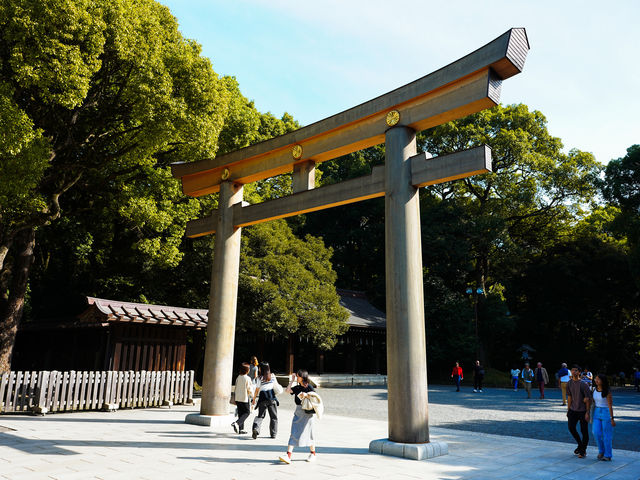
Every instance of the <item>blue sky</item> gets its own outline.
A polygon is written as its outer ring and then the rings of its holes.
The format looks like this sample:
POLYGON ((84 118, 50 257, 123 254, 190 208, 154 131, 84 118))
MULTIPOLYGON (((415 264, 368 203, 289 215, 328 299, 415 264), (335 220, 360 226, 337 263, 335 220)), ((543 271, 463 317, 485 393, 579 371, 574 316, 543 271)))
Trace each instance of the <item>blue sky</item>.
POLYGON ((624 156, 628 147, 640 141, 640 1, 624 0, 609 2, 558 0, 554 1, 494 0, 488 2, 465 0, 446 2, 387 0, 297 1, 161 0, 178 20, 182 34, 199 42, 217 74, 236 76, 244 95, 254 101, 259 110, 281 116, 286 110, 305 126, 359 104, 423 76, 467 54, 492 40, 512 27, 526 27, 531 47, 523 73, 505 81, 502 88, 502 104, 524 103, 546 115, 551 134, 562 138, 566 150, 573 148, 592 152, 601 163, 624 156))

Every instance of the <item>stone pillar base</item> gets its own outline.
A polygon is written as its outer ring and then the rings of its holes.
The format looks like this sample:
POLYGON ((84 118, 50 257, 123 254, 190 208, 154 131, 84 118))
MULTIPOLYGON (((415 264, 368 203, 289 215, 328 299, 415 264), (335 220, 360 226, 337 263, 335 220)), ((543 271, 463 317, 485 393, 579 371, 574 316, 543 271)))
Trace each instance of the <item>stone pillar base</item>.
POLYGON ((231 423, 235 420, 235 416, 230 414, 228 415, 204 415, 197 413, 187 414, 185 418, 185 423, 209 427, 212 428, 223 428, 226 430, 231 431, 231 423))
POLYGON ((424 460, 435 457, 448 454, 448 445, 444 442, 438 442, 422 443, 418 444, 393 442, 388 439, 378 439, 370 442, 369 447, 369 452, 383 455, 394 456, 416 460, 424 460))

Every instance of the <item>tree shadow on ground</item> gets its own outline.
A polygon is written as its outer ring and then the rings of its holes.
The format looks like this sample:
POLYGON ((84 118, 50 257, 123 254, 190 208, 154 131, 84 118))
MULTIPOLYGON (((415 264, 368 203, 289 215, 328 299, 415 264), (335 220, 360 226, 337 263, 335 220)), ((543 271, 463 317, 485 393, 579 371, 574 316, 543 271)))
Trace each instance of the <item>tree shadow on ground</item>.
MULTIPOLYGON (((476 420, 438 423, 434 422, 430 424, 431 427, 491 434, 505 436, 505 431, 509 431, 508 436, 567 443, 572 445, 571 450, 575 447, 575 441, 568 430, 567 422, 556 420, 496 420, 478 419, 476 420)), ((613 449, 640 451, 640 440, 635 432, 618 435, 614 431, 613 449)), ((597 446, 591 430, 593 426, 589 425, 589 446, 597 446)), ((578 433, 581 430, 578 425, 578 433)))

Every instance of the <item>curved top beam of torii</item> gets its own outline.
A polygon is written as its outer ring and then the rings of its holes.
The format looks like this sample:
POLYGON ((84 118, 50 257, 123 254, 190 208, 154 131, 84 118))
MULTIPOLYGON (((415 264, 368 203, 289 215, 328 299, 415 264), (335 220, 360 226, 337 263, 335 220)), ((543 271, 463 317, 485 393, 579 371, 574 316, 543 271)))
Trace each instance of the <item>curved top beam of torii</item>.
POLYGON ((384 135, 389 126, 386 121, 387 114, 394 110, 400 113, 398 124, 419 131, 489 108, 499 103, 501 81, 522 72, 529 48, 525 28, 513 28, 491 42, 462 58, 413 82, 360 105, 284 135, 218 157, 193 162, 175 163, 171 165, 174 177, 181 178, 184 194, 192 196, 200 196, 218 191, 223 180, 244 184, 292 171, 295 165, 309 161, 322 162, 384 142, 384 135))

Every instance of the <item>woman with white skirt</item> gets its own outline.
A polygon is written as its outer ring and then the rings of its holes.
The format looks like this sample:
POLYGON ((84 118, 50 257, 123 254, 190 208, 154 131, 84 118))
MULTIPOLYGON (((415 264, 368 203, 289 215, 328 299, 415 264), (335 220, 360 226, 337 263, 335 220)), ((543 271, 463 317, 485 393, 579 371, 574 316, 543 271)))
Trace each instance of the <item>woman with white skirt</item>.
POLYGON ((286 455, 280 456, 279 460, 287 464, 291 463, 292 454, 294 447, 309 447, 310 451, 309 455, 305 461, 313 463, 316 459, 314 426, 316 414, 314 410, 303 410, 302 405, 302 400, 309 396, 309 392, 315 392, 314 388, 310 385, 307 370, 298 370, 297 374, 292 374, 290 382, 285 391, 294 396, 296 406, 292 423, 290 436, 286 455))

